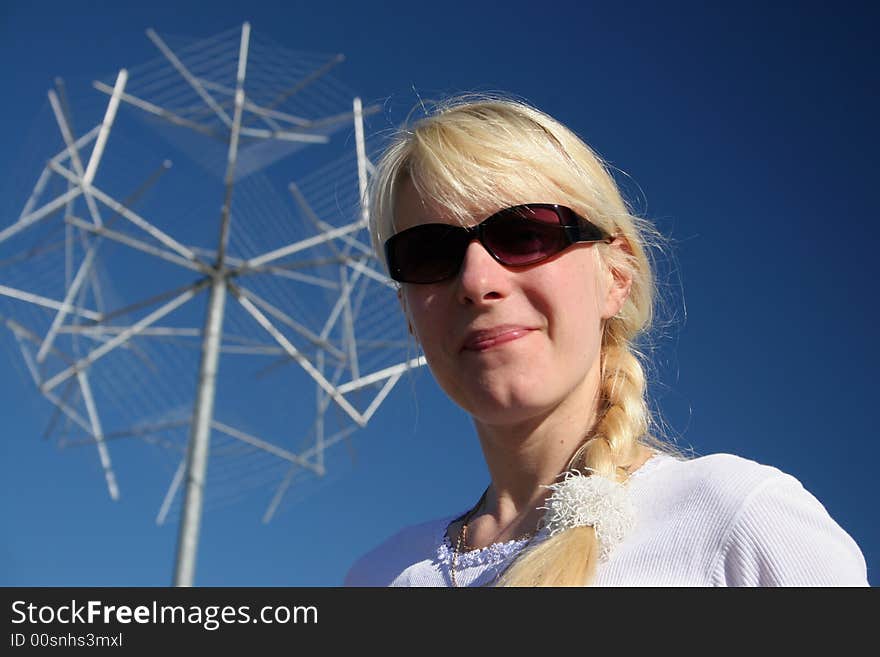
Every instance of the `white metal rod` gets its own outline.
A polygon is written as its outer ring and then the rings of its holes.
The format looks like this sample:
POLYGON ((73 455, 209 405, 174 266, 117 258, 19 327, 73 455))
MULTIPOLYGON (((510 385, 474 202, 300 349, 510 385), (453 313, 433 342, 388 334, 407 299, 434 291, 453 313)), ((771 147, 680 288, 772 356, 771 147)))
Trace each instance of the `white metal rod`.
MULTIPOLYGON (((351 426, 337 432, 325 440, 323 449, 326 450, 336 443, 344 439, 359 428, 355 426, 351 426)), ((301 455, 304 457, 310 456, 318 450, 314 447, 302 451, 301 455)))
POLYGON ((335 282, 318 277, 293 271, 280 267, 270 266, 253 268, 240 272, 243 274, 250 274, 267 272, 280 277, 299 281, 327 289, 335 290, 339 290, 339 284, 335 282))
POLYGON ((248 299, 244 297, 234 285, 230 284, 230 289, 237 300, 276 341, 284 348, 288 355, 296 361, 337 403, 359 426, 364 426, 362 416, 315 368, 272 324, 248 299))
POLYGON ((73 300, 84 281, 87 274, 91 268, 96 252, 96 248, 92 246, 86 254, 72 283, 68 289, 64 299, 54 318, 50 328, 43 341, 36 356, 37 363, 43 363, 54 342, 58 329, 73 306, 73 300))
MULTIPOLYGON (((53 90, 49 90, 48 96, 57 122, 70 155, 71 163, 75 171, 81 178, 83 177, 84 169, 74 142, 73 136, 57 96, 53 90)), ((83 191, 90 214, 97 227, 102 225, 102 220, 93 198, 89 194, 87 185, 81 183, 83 187, 83 191)))
POLYGON ((280 132, 285 130, 280 124, 260 110, 260 108, 249 101, 245 100, 244 108, 260 117, 260 118, 268 127, 273 132, 280 132))
MULTIPOLYGON (((74 258, 74 233, 73 228, 69 223, 65 227, 65 284, 64 289, 68 289, 71 283, 74 258)), ((67 220, 72 203, 65 208, 65 220, 67 220)), ((71 186, 70 181, 67 186, 71 186)))
POLYGON ((242 113, 245 97, 243 85, 246 71, 247 54, 249 42, 250 28, 249 23, 245 22, 242 28, 236 86, 234 113, 230 134, 225 177, 225 195, 221 213, 220 237, 216 265, 218 269, 225 267, 225 256, 229 238, 230 228, 230 215, 234 178, 234 174, 237 156, 242 113))
POLYGON ((327 337, 338 319, 344 306, 344 298, 338 298, 327 319, 320 335, 325 338, 327 337))
POLYGON ((344 394, 406 371, 426 364, 426 360, 424 356, 412 359, 407 362, 392 366, 360 378, 341 385, 336 388, 344 394))
POLYGON ((83 184, 88 188, 94 179, 119 105, 120 97, 126 84, 128 75, 127 70, 121 69, 118 74, 116 82, 99 132, 83 177, 83 184))
MULTIPOLYGON (((188 248, 182 245, 172 238, 126 207, 97 188, 93 186, 90 191, 97 199, 165 245, 178 253, 184 257, 195 262, 199 262, 197 256, 188 248)), ((71 173, 60 167, 56 169, 60 173, 64 170, 64 176, 71 173)))
POLYGON ((388 277, 365 265, 359 260, 351 258, 346 258, 346 263, 349 267, 370 278, 384 285, 390 289, 395 290, 397 289, 396 284, 388 277))
MULTIPOLYGON (((74 242, 76 237, 79 237, 82 242, 84 251, 88 251, 88 242, 83 234, 74 233, 73 228, 70 224, 65 223, 64 230, 64 286, 65 294, 73 283, 73 267, 75 263, 74 248, 76 246, 74 242)), ((73 216, 73 201, 68 201, 64 209, 64 220, 65 222, 73 216)), ((81 306, 84 301, 81 294, 77 302, 81 306)), ((67 180, 67 189, 70 189, 73 183, 67 180)), ((79 344, 74 344, 75 349, 79 348, 79 344)), ((91 221, 95 220, 94 214, 91 221)), ((103 309, 97 308, 100 312, 103 309)), ((82 192, 85 193, 85 187, 82 192)))
POLYGON ((100 281, 94 268, 95 267, 89 269, 89 282, 91 286, 94 302, 99 312, 104 313, 105 305, 100 281))
POLYGON ((180 462, 170 485, 164 498, 156 519, 156 525, 163 525, 166 518, 172 502, 183 479, 187 459, 185 454, 180 462))
MULTIPOLYGON (((94 334, 98 335, 119 333, 131 327, 125 326, 104 326, 66 325, 59 328, 59 333, 63 333, 94 334)), ((196 337, 201 336, 201 330, 196 328, 153 327, 144 329, 138 334, 141 336, 173 336, 196 337)))
POLYGON ((19 216, 19 220, 31 212, 37 200, 44 190, 46 184, 51 176, 51 172, 47 165, 42 171, 34 187, 32 192, 19 216))
POLYGON ((355 340, 354 323, 352 314, 351 299, 351 295, 352 287, 350 283, 344 267, 340 267, 341 291, 341 298, 344 299, 343 316, 344 334, 348 349, 348 363, 352 378, 359 378, 360 375, 357 356, 357 346, 355 340))
MULTIPOLYGON (((88 433, 92 433, 92 427, 61 399, 51 393, 45 393, 44 396, 54 405, 62 411, 65 415, 76 423, 88 433)), ((30 351, 25 344, 19 331, 13 328, 14 334, 18 343, 27 366, 36 386, 40 386, 40 377, 30 351)))
POLYGON ((152 28, 146 31, 147 35, 181 75, 193 88, 196 92, 227 126, 231 126, 231 120, 227 113, 217 103, 214 99, 188 70, 152 28))
POLYGON ((358 169, 359 197, 361 207, 362 219, 366 224, 369 220, 369 205, 367 195, 367 187, 366 154, 364 136, 363 117, 363 109, 360 97, 355 97, 353 102, 354 116, 355 138, 358 169))
POLYGON ((346 360, 346 354, 336 348, 333 344, 309 330, 309 329, 291 318, 285 313, 246 288, 239 286, 238 288, 241 293, 265 311, 297 332, 316 346, 332 353, 337 360, 346 360))
MULTIPOLYGON (((97 136, 101 126, 99 124, 92 128, 91 130, 80 137, 74 142, 74 149, 78 151, 97 136)), ((49 161, 53 163, 60 163, 64 160, 70 157, 70 151, 67 147, 61 151, 50 159, 49 161)))
POLYGON ((78 151, 75 147, 75 141, 61 107, 60 102, 54 90, 49 90, 47 94, 57 123, 62 134, 63 139, 67 147, 66 153, 70 157, 71 163, 75 171, 81 176, 85 170, 80 159, 78 151))
POLYGON ((272 454, 282 459, 301 466, 316 472, 316 474, 322 475, 323 473, 311 463, 304 459, 298 455, 259 438, 253 436, 215 420, 211 423, 213 428, 226 434, 233 438, 241 441, 272 454))
MULTIPOLYGON (((64 305, 61 302, 3 285, 0 285, 0 295, 16 298, 25 301, 41 306, 58 310, 64 305)), ((101 320, 102 316, 101 314, 90 310, 77 307, 72 307, 70 311, 85 318, 97 321, 101 320)))
POLYGON ((85 419, 84 419, 73 409, 52 393, 46 393, 44 396, 57 407, 69 418, 76 423, 88 433, 92 434, 92 428, 85 419))
POLYGON ((103 439, 103 433, 86 373, 80 369, 77 374, 83 398, 87 409, 100 459, 111 498, 115 500, 119 499, 119 492, 106 443, 103 439))
POLYGON ((285 121, 299 127, 308 127, 310 123, 309 120, 286 113, 260 106, 248 100, 246 107, 250 111, 267 119, 272 119, 280 121, 285 121))
MULTIPOLYGON (((262 521, 267 524, 272 518, 284 495, 297 471, 295 466, 291 465, 285 478, 280 484, 269 506, 264 514, 262 521)), ((334 434, 323 443, 323 448, 319 449, 313 447, 306 450, 302 453, 303 457, 313 453, 322 452, 334 444, 346 438, 355 431, 357 427, 348 427, 334 434)))
POLYGON ((388 379, 388 380, 370 404, 364 413, 364 419, 369 420, 397 382, 402 377, 402 372, 400 372, 388 379))
MULTIPOLYGON (((327 337, 335 324, 344 307, 345 298, 341 296, 337 300, 326 321, 320 335, 325 338, 327 337)), ((353 285, 360 276, 359 272, 354 272, 351 279, 349 279, 349 284, 353 285)))
POLYGON ((269 505, 263 515, 262 522, 266 524, 271 521, 283 497, 290 485, 294 477, 298 471, 295 465, 291 465, 284 479, 279 485, 269 505))
MULTIPOLYGON (((330 399, 322 390, 319 385, 316 389, 316 402, 317 410, 315 422, 315 440, 316 454, 322 468, 324 465, 324 434, 325 426, 324 421, 325 411, 329 404, 330 399)), ((325 374, 325 356, 323 352, 319 352, 316 356, 316 362, 318 371, 323 375, 325 374)), ((341 373, 342 367, 337 367, 332 382, 335 387, 338 382, 338 375, 341 373)))
POLYGON ((250 34, 250 22, 243 23, 240 41, 240 48, 236 81, 237 85, 236 92, 236 96, 242 87, 245 77, 250 34))
POLYGON ((144 318, 137 323, 121 333, 117 337, 91 352, 85 357, 76 362, 73 366, 61 372, 40 387, 43 392, 49 391, 78 371, 85 368, 128 339, 189 300, 210 282, 210 279, 205 279, 194 284, 186 291, 144 318))
MULTIPOLYGON (((22 335, 35 344, 40 344, 41 338, 25 327, 11 319, 6 319, 5 322, 8 328, 18 335, 22 335)), ((73 364, 73 361, 67 354, 54 350, 56 355, 63 361, 68 364, 73 364)))
POLYGON ((224 353, 273 356, 287 355, 285 351, 279 347, 256 347, 234 346, 221 346, 221 352, 224 353))
POLYGON ((210 267, 201 263, 178 256, 121 233, 104 228, 98 228, 72 216, 67 222, 82 229, 104 237, 149 254, 163 259, 185 268, 205 274, 211 273, 210 267))
MULTIPOLYGON (((300 190, 294 182, 290 182, 288 188, 297 203, 306 215, 316 227, 323 231, 332 229, 332 226, 320 219, 310 206, 300 190)), ((350 236, 342 236, 341 241, 366 254, 372 256, 372 248, 363 244, 355 238, 350 236)))
MULTIPOLYGON (((311 121, 287 113, 262 107, 251 101, 246 100, 244 106, 246 110, 258 115, 267 120, 267 124, 275 129, 279 129, 278 124, 273 121, 269 123, 270 120, 275 119, 288 122, 300 127, 308 127, 311 121)), ((202 78, 197 78, 206 89, 210 89, 221 92, 230 96, 234 96, 235 92, 233 88, 202 78)))
MULTIPOLYGON (((124 93, 119 96, 121 100, 147 112, 158 116, 168 121, 173 124, 189 128, 211 137, 220 138, 218 132, 210 127, 180 116, 168 110, 128 93, 124 93)), ((112 94, 114 89, 109 86, 96 80, 93 85, 96 89, 104 93, 112 94)))
POLYGON ((311 143, 329 143, 329 137, 323 135, 293 132, 282 130, 273 130, 250 128, 241 128, 241 134, 248 137, 265 138, 272 138, 284 141, 311 143))
POLYGON ((358 221, 327 232, 320 235, 297 242, 275 250, 244 262, 244 268, 262 265, 314 246, 353 232, 362 229, 365 225, 360 221, 358 221))
MULTIPOLYGON (((105 439, 129 437, 145 437, 151 434, 161 433, 171 429, 175 429, 190 424, 191 418, 188 417, 183 419, 173 420, 136 425, 126 430, 117 431, 110 434, 104 434, 105 439)), ((152 444, 160 444, 170 446, 174 446, 174 442, 167 440, 151 439, 152 444)))
MULTIPOLYGON (((29 348, 23 339, 22 333, 28 332, 10 320, 9 327, 13 332, 21 350, 25 362, 35 384, 38 388, 41 382, 41 378, 29 348)), ((44 396, 67 416, 82 427, 87 433, 91 433, 92 430, 89 424, 83 419, 71 408, 66 404, 64 399, 60 399, 51 393, 46 393, 44 396)), ((37 336, 32 336, 32 339, 37 336)))
MULTIPOLYGON (((249 100, 245 100, 244 105, 244 109, 260 116, 261 120, 273 130, 282 130, 283 128, 269 116, 270 112, 264 110, 249 100)), ((196 79, 207 89, 215 91, 219 91, 234 98, 235 94, 235 89, 226 86, 203 78, 197 77, 196 79)))
MULTIPOLYGON (((345 261, 345 257, 335 256, 305 260, 300 260, 282 265, 246 267, 246 260, 227 255, 225 261, 230 267, 230 273, 235 276, 252 273, 269 272, 274 273, 278 270, 290 271, 294 269, 302 269, 327 265, 338 264, 345 261)), ((206 257, 216 257, 216 251, 193 246, 193 252, 206 257)), ((320 279, 332 284, 332 289, 338 289, 338 284, 320 279)), ((317 283, 323 287, 323 283, 317 283)))
POLYGON ((46 217, 58 209, 70 200, 80 195, 82 191, 81 187, 76 187, 38 209, 27 215, 0 232, 0 243, 11 237, 24 229, 46 217))
POLYGON ((39 373, 35 363, 34 363, 29 350, 24 342, 20 332, 10 324, 9 328, 12 330, 21 351, 27 367, 35 385, 39 386, 41 381, 39 373))
MULTIPOLYGON (((339 114, 326 117, 312 122, 309 127, 312 129, 324 128, 334 125, 332 124, 343 123, 353 118, 353 112, 344 112, 339 114)), ((377 113, 381 110, 381 107, 377 105, 373 105, 362 109, 362 114, 365 116, 377 113)))

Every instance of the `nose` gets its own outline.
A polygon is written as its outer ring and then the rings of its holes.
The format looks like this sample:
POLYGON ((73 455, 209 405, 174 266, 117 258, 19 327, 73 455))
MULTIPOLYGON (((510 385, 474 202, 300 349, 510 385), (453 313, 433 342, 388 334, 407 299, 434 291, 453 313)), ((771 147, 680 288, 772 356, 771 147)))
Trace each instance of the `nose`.
POLYGON ((469 244, 456 281, 457 288, 456 292, 459 302, 465 305, 478 305, 491 303, 502 299, 509 295, 511 272, 495 260, 478 240, 474 239, 469 244))

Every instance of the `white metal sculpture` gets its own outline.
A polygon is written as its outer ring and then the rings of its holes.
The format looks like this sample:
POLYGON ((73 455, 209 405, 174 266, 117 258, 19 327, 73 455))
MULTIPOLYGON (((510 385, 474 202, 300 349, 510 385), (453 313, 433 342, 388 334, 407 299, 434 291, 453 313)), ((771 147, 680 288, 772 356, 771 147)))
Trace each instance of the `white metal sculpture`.
MULTIPOLYGON (((48 226, 64 226, 64 257, 35 258, 41 247, 2 261, 20 264, 17 280, 6 265, 0 267, 0 294, 10 300, 2 309, 35 384, 69 426, 78 427, 96 447, 108 491, 114 499, 120 495, 109 443, 123 436, 163 447, 179 457, 156 521, 164 522, 175 499, 183 498, 174 585, 192 586, 211 434, 285 465, 263 518, 270 519, 298 472, 326 473, 325 451, 367 423, 402 375, 425 360, 412 352, 393 312, 393 286, 371 254, 367 230, 366 182, 371 171, 362 118, 378 108, 364 108, 356 96, 348 109, 307 108, 303 95, 318 88, 341 57, 293 70, 289 60, 248 74, 254 67, 250 27, 246 22, 237 37, 234 67, 229 59, 229 33, 184 47, 173 46, 151 29, 146 32, 162 56, 145 68, 139 87, 135 72, 120 71, 113 84, 93 83, 108 99, 101 123, 77 137, 61 86, 48 94, 60 138, 58 151, 46 163, 18 218, 0 231, 0 247, 6 248, 32 234, 45 246, 48 226), (222 175, 218 238, 215 214, 213 229, 138 209, 143 187, 125 196, 115 190, 105 162, 122 108, 153 121, 152 126, 190 155, 207 177, 222 175), (304 372, 316 392, 308 434, 300 449, 291 448, 294 436, 262 436, 252 429, 259 417, 237 424, 221 416, 248 417, 248 401, 215 408, 221 353, 276 359, 263 373, 284 366, 304 372), (343 181, 337 181, 323 201, 306 187, 333 178, 336 164, 305 177, 308 184, 287 181, 288 201, 308 223, 276 222, 275 231, 299 234, 276 240, 255 207, 272 195, 259 190, 236 207, 233 193, 238 185, 252 184, 265 191, 287 174, 263 175, 307 146, 331 144, 331 135, 353 125, 353 146, 341 160, 355 164, 356 178, 341 201, 343 181), (162 283, 170 268, 189 277, 183 285, 113 306, 108 297, 126 297, 107 288, 105 270, 121 263, 124 273, 115 279, 137 290, 142 283, 162 283), (197 343, 199 356, 195 394, 188 400, 180 394, 197 343), (202 235, 206 229, 217 240, 214 250, 175 235, 175 231, 202 235), (134 390, 149 390, 152 409, 134 400, 134 390), (125 246, 121 259, 106 258, 109 244, 125 246), (135 270, 134 258, 148 255, 151 264, 135 270), (115 430, 107 432, 106 414, 112 416, 115 430), (217 162, 221 147, 225 156, 221 174, 217 162), (187 440, 168 438, 187 430, 187 440), (192 325, 201 310, 203 327, 192 325), (295 316, 305 306, 307 318, 295 316)), ((279 399, 302 399, 304 390, 274 386, 279 399)), ((146 187, 178 166, 162 159, 146 187)), ((302 414, 281 402, 285 413, 302 414)), ((192 190, 200 181, 190 172, 192 190)), ((243 391, 246 381, 233 381, 243 391)))

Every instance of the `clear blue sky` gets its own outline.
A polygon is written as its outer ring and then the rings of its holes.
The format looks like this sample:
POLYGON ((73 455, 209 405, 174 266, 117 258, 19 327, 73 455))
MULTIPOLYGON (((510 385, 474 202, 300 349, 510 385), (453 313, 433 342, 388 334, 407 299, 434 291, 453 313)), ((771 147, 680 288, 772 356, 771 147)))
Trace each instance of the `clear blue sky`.
MULTIPOLYGON (((700 454, 730 451, 797 475, 863 548, 873 584, 880 566, 880 532, 876 524, 878 443, 872 422, 879 372, 876 299, 878 96, 877 10, 866 3, 733 3, 571 2, 315 3, 289 2, 205 3, 183 0, 148 3, 5 2, 0 12, 0 81, 3 86, 1 176, 10 179, 55 75, 70 80, 102 78, 156 56, 143 31, 206 37, 250 21, 253 29, 294 50, 345 53, 336 75, 370 102, 385 102, 391 119, 400 119, 418 100, 460 91, 493 90, 515 93, 568 124, 629 178, 620 178, 639 209, 677 242, 665 293, 677 318, 660 339, 652 390, 671 437, 700 454)), ((470 420, 441 395, 425 370, 398 385, 369 426, 338 450, 339 467, 322 484, 307 486, 267 525, 260 523, 266 492, 205 513, 196 579, 202 585, 339 585, 355 558, 403 525, 463 510, 473 504, 489 482, 470 420)), ((40 437, 52 412, 12 360, 11 337, 3 334, 0 404, 2 423, 0 585, 165 585, 171 582, 177 521, 158 527, 153 523, 168 478, 148 476, 150 464, 118 460, 122 499, 110 501, 93 450, 59 450, 40 437)), ((20 207, 25 197, 0 202, 1 208, 20 207)))

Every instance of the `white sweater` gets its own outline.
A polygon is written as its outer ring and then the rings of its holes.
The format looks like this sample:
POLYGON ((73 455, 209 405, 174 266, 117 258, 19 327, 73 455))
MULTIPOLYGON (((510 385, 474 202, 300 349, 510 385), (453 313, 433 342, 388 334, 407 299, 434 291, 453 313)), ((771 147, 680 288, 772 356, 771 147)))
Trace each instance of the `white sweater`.
MULTIPOLYGON (((729 454, 718 454, 683 461, 660 453, 649 460, 630 477, 628 486, 636 511, 636 526, 626 540, 615 548, 608 561, 599 564, 593 586, 868 586, 865 560, 855 541, 832 519, 819 501, 795 478, 771 467, 729 454)), ((463 512, 403 529, 355 562, 346 577, 345 586, 449 586, 452 550, 446 529, 463 512)), ((459 554, 455 575, 459 585, 478 586, 492 582, 528 542, 521 539, 459 554)), ((547 534, 540 532, 532 541, 544 540, 547 534)))

